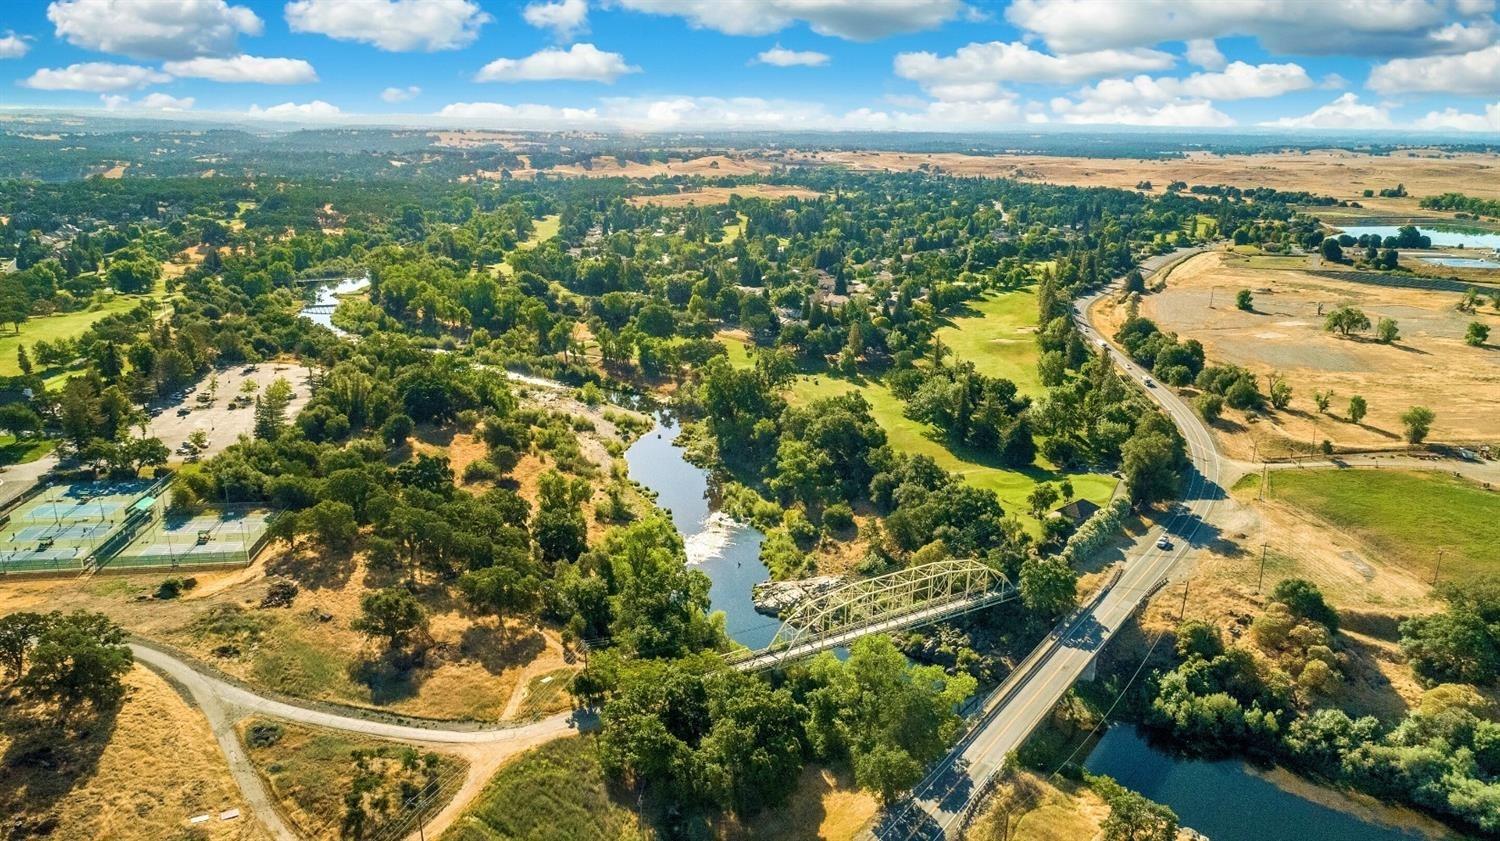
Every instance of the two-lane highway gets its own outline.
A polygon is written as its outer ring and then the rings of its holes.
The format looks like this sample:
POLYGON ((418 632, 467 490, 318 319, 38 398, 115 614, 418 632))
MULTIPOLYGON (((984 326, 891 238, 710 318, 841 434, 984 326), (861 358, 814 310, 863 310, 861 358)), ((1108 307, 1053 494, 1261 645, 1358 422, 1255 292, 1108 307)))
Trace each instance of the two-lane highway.
MULTIPOLYGON (((1106 642, 1128 621, 1129 617, 1206 534, 1205 524, 1223 493, 1220 483, 1220 459, 1210 432, 1191 406, 1164 386, 1146 386, 1149 374, 1087 323, 1088 308, 1121 283, 1116 283, 1077 301, 1075 319, 1090 343, 1099 348, 1101 340, 1121 372, 1136 381, 1176 424, 1185 439, 1191 467, 1181 503, 1175 506, 1163 525, 1138 541, 1117 580, 1100 596, 1066 620, 1029 658, 1024 673, 1001 687, 988 699, 975 727, 916 787, 909 802, 891 809, 872 832, 881 841, 943 838, 957 831, 970 801, 980 796, 1009 753, 1019 747, 1088 666, 1106 642), (1171 547, 1159 549, 1157 542, 1165 534, 1171 547)), ((1154 258, 1142 264, 1142 272, 1150 275, 1198 252, 1196 248, 1154 258)))

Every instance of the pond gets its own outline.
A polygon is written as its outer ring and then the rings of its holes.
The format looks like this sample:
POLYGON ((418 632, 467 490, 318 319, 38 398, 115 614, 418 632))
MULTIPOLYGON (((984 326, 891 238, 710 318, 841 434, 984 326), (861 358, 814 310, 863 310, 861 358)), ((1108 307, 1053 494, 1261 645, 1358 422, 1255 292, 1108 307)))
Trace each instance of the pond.
POLYGON ((709 472, 687 461, 681 448, 674 445, 681 428, 675 420, 662 414, 654 428, 635 442, 625 453, 630 478, 657 493, 658 506, 670 512, 676 528, 683 537, 689 562, 711 578, 710 598, 712 610, 725 612, 727 633, 733 640, 753 649, 768 646, 780 623, 775 618, 756 613, 751 598, 752 586, 769 578, 769 571, 758 558, 764 535, 757 529, 713 510, 709 472))
POLYGON ((1456 268, 1479 269, 1500 269, 1500 261, 1489 259, 1469 257, 1426 255, 1419 255, 1418 259, 1431 264, 1456 268))
POLYGON ((333 325, 331 318, 341 296, 362 291, 368 287, 370 282, 368 277, 348 277, 321 282, 316 288, 316 297, 312 303, 304 307, 299 314, 303 317, 330 330, 340 337, 347 336, 346 332, 333 325))
POLYGON ((1351 813, 1340 811, 1284 790, 1235 760, 1209 761, 1178 757, 1152 746, 1133 726, 1116 726, 1107 731, 1084 764, 1091 772, 1111 776, 1123 785, 1175 810, 1183 826, 1193 828, 1215 841, 1274 841, 1278 839, 1317 839, 1321 841, 1423 841, 1423 834, 1373 823, 1351 813))
MULTIPOLYGON (((1419 232, 1430 237, 1432 245, 1438 247, 1463 247, 1489 249, 1500 248, 1500 233, 1451 227, 1447 226, 1439 227, 1418 226, 1419 232)), ((1357 238, 1367 234, 1374 234, 1382 237, 1393 237, 1399 234, 1399 226, 1350 226, 1342 229, 1341 233, 1357 238)))

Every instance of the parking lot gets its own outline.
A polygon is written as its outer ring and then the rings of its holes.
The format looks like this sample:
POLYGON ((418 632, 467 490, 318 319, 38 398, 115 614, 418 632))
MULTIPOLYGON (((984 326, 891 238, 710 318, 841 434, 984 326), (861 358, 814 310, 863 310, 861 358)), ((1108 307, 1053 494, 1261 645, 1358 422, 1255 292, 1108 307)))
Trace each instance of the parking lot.
POLYGON ((219 369, 199 382, 192 392, 175 401, 155 405, 152 411, 159 410, 150 422, 150 434, 161 439, 178 459, 183 456, 178 450, 195 430, 203 430, 209 445, 199 454, 204 457, 218 453, 237 440, 240 434, 251 435, 254 423, 253 399, 279 377, 284 377, 293 387, 293 396, 287 414, 289 421, 305 406, 310 396, 307 368, 290 364, 269 362, 256 365, 219 369), (199 403, 199 395, 211 392, 215 395, 211 403, 199 403), (252 392, 241 392, 245 382, 254 382, 257 388, 252 392), (217 376, 217 389, 210 388, 217 376))

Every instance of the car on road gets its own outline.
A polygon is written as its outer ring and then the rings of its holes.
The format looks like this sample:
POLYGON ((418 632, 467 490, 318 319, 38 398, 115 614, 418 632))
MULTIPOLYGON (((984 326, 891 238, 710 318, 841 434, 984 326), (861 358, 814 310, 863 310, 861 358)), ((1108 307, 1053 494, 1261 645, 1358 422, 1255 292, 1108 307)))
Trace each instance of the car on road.
POLYGON ((1148 376, 1143 378, 1144 385, 1151 388, 1155 388, 1155 383, 1151 377, 1148 376))
POLYGON ((1155 545, 1158 549, 1169 550, 1173 548, 1173 543, 1167 536, 1163 535, 1157 540, 1155 545))

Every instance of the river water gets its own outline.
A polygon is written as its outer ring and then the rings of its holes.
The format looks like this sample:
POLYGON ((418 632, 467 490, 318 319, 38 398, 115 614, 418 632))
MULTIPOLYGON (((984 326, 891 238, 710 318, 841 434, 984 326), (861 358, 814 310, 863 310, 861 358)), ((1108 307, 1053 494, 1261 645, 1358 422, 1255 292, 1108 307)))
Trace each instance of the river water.
POLYGON ((727 634, 736 641, 752 649, 768 646, 775 634, 780 621, 756 612, 751 599, 752 586, 769 578, 769 571, 759 559, 760 547, 765 535, 751 525, 739 523, 712 509, 710 473, 684 459, 683 450, 674 444, 681 427, 671 417, 659 416, 656 426, 627 449, 625 455, 630 478, 657 493, 658 506, 669 511, 677 529, 683 537, 689 562, 711 578, 710 598, 712 610, 725 612, 727 634))
POLYGON ((1134 727, 1121 725, 1109 729, 1084 764, 1091 772, 1111 776, 1123 785, 1175 810, 1183 826, 1190 827, 1217 841, 1421 841, 1425 835, 1369 822, 1355 815, 1325 806, 1284 790, 1235 760, 1209 761, 1177 757, 1150 745, 1134 727))
POLYGON ((327 328, 340 337, 348 336, 347 332, 333 325, 331 318, 333 310, 339 302, 339 296, 360 292, 367 288, 370 282, 368 277, 349 277, 320 283, 316 288, 316 296, 314 302, 303 309, 300 313, 301 317, 327 328))

